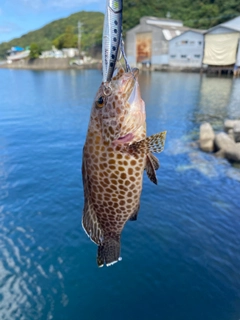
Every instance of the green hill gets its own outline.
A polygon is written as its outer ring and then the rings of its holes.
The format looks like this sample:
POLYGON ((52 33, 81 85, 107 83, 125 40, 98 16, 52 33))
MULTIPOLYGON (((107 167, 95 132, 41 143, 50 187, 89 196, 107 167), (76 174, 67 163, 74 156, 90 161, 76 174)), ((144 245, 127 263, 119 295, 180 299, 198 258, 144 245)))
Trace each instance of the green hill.
MULTIPOLYGON (((207 29, 213 26, 231 19, 240 14, 240 0, 230 0, 226 1, 220 0, 134 0, 124 0, 123 29, 124 33, 139 23, 139 19, 143 16, 169 17, 182 20, 186 26, 203 29, 207 29)), ((71 26, 75 36, 75 44, 77 33, 77 24, 79 20, 83 24, 82 28, 81 49, 92 54, 97 51, 99 52, 101 48, 103 21, 104 15, 98 12, 87 12, 83 11, 71 15, 68 17, 51 22, 42 28, 7 42, 0 44, 0 58, 4 57, 7 50, 13 46, 20 46, 24 47, 28 46, 32 43, 38 44, 42 50, 50 50, 54 39, 63 39, 66 34, 67 27, 71 26)))
POLYGON ((82 29, 81 46, 82 50, 90 51, 97 47, 101 47, 102 35, 102 31, 104 15, 99 12, 87 12, 83 11, 70 15, 69 17, 61 19, 54 21, 35 31, 30 32, 24 35, 19 38, 14 39, 8 42, 4 42, 0 44, 0 57, 4 57, 7 51, 13 46, 19 46, 24 47, 28 46, 32 43, 38 44, 42 50, 50 50, 52 46, 52 42, 61 35, 65 33, 67 27, 72 26, 75 34, 77 35, 77 24, 79 20, 83 24, 81 28, 82 29))

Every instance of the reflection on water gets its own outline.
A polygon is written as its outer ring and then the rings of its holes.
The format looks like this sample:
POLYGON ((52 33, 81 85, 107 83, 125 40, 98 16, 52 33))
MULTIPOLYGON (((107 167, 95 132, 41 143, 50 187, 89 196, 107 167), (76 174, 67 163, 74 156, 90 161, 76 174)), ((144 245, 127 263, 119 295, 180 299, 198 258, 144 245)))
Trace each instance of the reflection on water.
POLYGON ((203 76, 201 84, 199 108, 196 114, 197 120, 198 122, 207 121, 211 122, 215 129, 222 129, 223 125, 223 120, 227 118, 236 119, 240 117, 240 95, 238 94, 240 89, 240 83, 239 79, 219 78, 216 82, 216 78, 208 77, 203 76))
POLYGON ((240 169, 238 165, 232 166, 226 161, 200 151, 194 141, 198 139, 199 126, 202 121, 210 121, 216 129, 221 129, 225 118, 240 118, 240 79, 207 78, 198 74, 143 72, 140 77, 140 86, 146 104, 148 135, 163 130, 168 130, 165 150, 159 157, 161 165, 158 175, 159 186, 152 185, 145 175, 138 222, 127 223, 122 236, 122 262, 111 268, 97 269, 95 262, 96 246, 90 242, 81 228, 80 217, 83 204, 83 193, 81 179, 81 156, 89 118, 90 110, 95 93, 101 81, 101 73, 95 70, 41 71, 6 70, 0 69, 0 91, 1 101, 0 126, 0 319, 35 319, 116 319, 166 319, 223 320, 238 319, 240 314, 240 257, 238 253, 240 245, 240 203, 239 199, 240 179, 240 169))
POLYGON ((233 80, 232 89, 229 103, 227 106, 228 114, 228 118, 233 119, 240 119, 240 96, 239 92, 240 88, 240 80, 239 78, 233 80))

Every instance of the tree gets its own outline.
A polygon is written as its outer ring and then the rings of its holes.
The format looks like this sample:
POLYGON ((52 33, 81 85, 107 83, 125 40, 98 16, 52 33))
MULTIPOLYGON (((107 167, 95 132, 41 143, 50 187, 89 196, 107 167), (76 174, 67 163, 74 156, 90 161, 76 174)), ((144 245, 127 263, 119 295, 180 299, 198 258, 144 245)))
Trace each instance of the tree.
POLYGON ((62 34, 55 39, 52 42, 55 47, 59 49, 77 47, 77 36, 78 35, 74 34, 74 27, 73 27, 69 25, 69 26, 66 27, 65 32, 66 33, 62 34))
POLYGON ((38 44, 34 43, 33 42, 30 46, 30 52, 29 56, 31 59, 35 59, 38 58, 41 53, 41 50, 38 44))

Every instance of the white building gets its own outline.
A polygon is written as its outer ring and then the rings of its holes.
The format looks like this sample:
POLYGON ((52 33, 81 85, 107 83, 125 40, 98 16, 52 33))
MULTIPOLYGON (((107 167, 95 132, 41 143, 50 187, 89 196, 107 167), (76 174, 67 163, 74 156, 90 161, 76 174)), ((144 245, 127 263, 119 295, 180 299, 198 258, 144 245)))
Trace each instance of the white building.
POLYGON ((192 67, 201 65, 203 46, 203 32, 200 30, 192 30, 188 27, 184 27, 182 21, 162 18, 150 17, 142 17, 140 20, 140 24, 128 31, 126 35, 126 52, 129 63, 132 66, 136 66, 140 63, 147 63, 151 64, 153 68, 164 65, 168 65, 182 67, 192 67))
POLYGON ((48 51, 43 51, 40 57, 41 58, 72 58, 76 56, 78 56, 78 49, 74 48, 63 48, 62 50, 58 50, 54 47, 53 46, 52 50, 48 51))
POLYGON ((203 31, 199 30, 189 30, 184 32, 180 35, 173 38, 169 41, 169 58, 168 62, 169 66, 176 67, 195 67, 200 68, 202 64, 203 55, 204 39, 203 31))
POLYGON ((208 65, 217 66, 229 66, 235 64, 240 67, 240 16, 224 23, 218 25, 208 30, 205 35, 205 43, 204 56, 203 63, 208 65))

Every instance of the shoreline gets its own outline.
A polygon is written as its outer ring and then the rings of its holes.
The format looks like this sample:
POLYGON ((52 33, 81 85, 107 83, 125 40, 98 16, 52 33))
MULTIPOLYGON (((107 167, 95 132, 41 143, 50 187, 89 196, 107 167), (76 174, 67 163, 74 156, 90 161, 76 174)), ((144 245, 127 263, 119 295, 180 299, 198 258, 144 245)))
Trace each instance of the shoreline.
MULTIPOLYGON (((24 59, 10 63, 0 63, 0 69, 8 69, 31 70, 72 70, 95 69, 102 70, 102 63, 100 59, 97 59, 91 62, 79 65, 70 63, 78 59, 68 58, 38 58, 33 60, 31 59, 24 59)), ((226 72, 222 72, 221 68, 210 68, 196 67, 172 66, 164 65, 160 66, 156 65, 148 66, 142 65, 138 65, 139 71, 149 71, 168 72, 191 73, 205 74, 208 76, 219 77, 221 76, 230 78, 235 77, 233 71, 228 68, 226 72)))
POLYGON ((86 69, 101 69, 101 61, 97 60, 91 63, 87 63, 80 65, 75 64, 70 66, 70 62, 74 60, 75 59, 69 58, 44 58, 42 59, 33 59, 35 60, 28 59, 24 59, 10 63, 0 64, 0 69, 5 69, 36 70, 58 70, 79 69, 77 70, 86 69))

